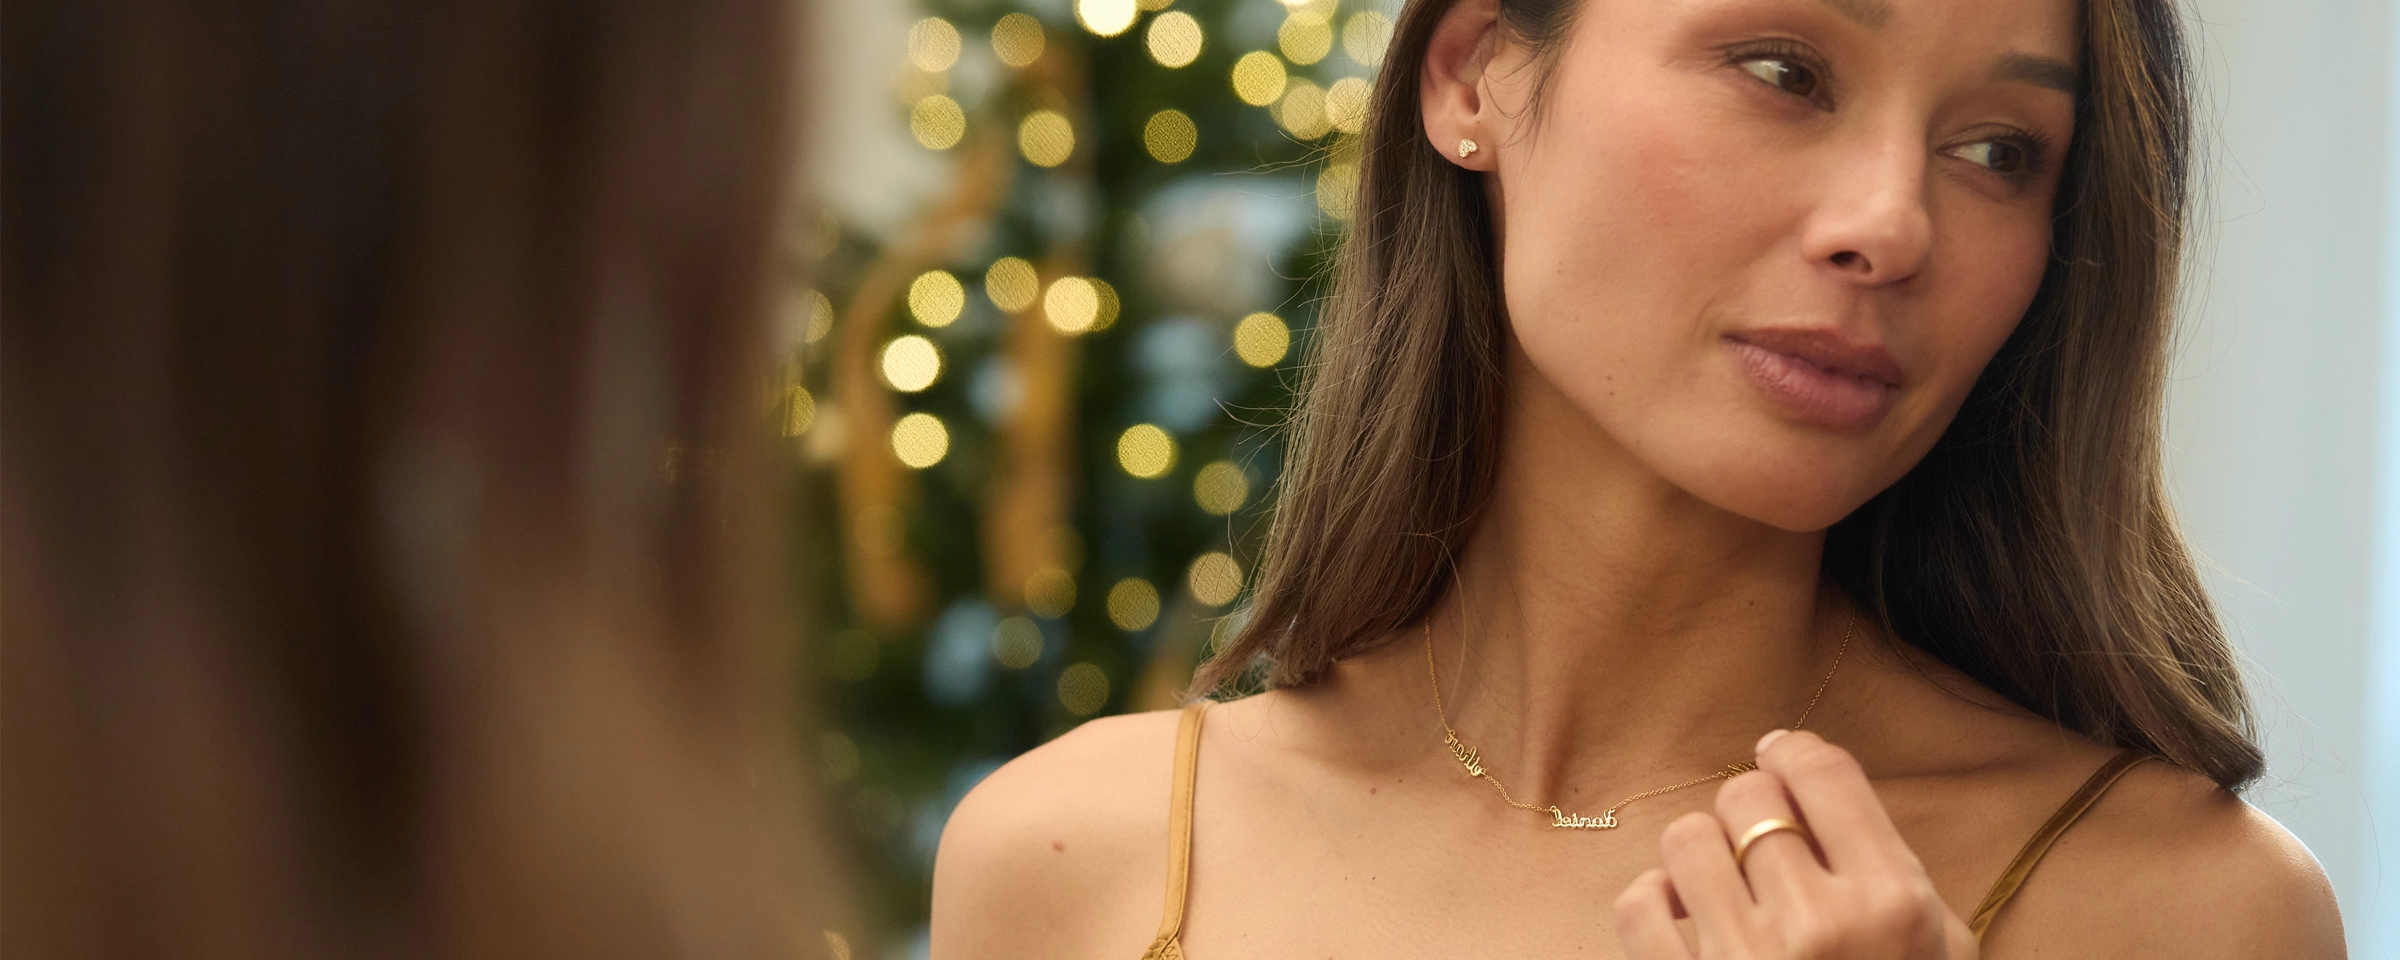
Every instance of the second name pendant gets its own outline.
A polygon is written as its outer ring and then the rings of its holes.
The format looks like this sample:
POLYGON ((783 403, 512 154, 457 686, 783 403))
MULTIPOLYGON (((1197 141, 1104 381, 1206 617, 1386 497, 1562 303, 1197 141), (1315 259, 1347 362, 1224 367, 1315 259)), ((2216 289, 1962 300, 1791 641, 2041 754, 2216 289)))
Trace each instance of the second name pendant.
POLYGON ((1551 826, 1555 828, 1595 830, 1615 829, 1619 825, 1613 808, 1597 818, 1565 813, 1554 805, 1548 809, 1554 819, 1551 826))

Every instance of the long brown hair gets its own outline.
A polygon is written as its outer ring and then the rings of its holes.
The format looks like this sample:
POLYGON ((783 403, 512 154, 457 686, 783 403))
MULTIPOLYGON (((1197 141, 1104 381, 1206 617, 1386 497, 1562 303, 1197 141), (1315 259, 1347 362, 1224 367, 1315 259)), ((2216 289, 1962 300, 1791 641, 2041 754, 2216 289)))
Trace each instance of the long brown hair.
POLYGON ((0 523, 0 709, 4 709, 0 950, 24 957, 781 957, 827 949, 803 878, 809 805, 793 762, 792 656, 777 604, 780 554, 768 431, 769 305, 792 180, 796 6, 786 0, 554 3, 537 0, 14 0, 5 7, 0 267, 0 523))
MULTIPOLYGON (((2162 400, 2184 223, 2191 131, 2186 58, 2175 10, 2169 0, 2085 0, 2077 124, 2056 201, 2051 258, 2035 300, 1934 449, 1907 475, 1827 532, 1826 574, 1898 636, 2038 714, 2100 742, 2153 752, 2237 789, 2264 767, 2234 658, 2173 519, 2160 474, 2162 400)), ((1488 205, 1477 175, 1446 162, 1422 137, 1418 85, 1432 31, 1454 0, 1411 0, 1399 17, 1365 130, 1355 216, 1318 329, 1247 625, 1196 675, 1195 690, 1218 690, 1249 673, 1270 686, 1302 684, 1425 616, 1450 581, 1445 560, 1463 545, 1492 489, 1501 438, 1503 316, 1488 205)), ((1500 0, 1501 27, 1529 48, 1545 79, 1564 46, 1580 0, 1500 0)))

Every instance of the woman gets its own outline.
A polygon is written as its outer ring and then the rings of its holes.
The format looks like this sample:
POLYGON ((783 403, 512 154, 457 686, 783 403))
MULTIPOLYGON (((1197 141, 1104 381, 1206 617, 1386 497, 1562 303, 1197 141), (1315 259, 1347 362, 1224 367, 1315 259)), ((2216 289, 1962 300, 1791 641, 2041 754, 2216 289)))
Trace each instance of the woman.
POLYGON ((810 804, 794 762, 789 650, 777 638, 771 413, 761 405, 795 141, 793 55, 799 9, 779 0, 561 4, 523 0, 11 0, 0 20, 5 159, 0 165, 0 425, 0 758, 0 953, 16 958, 824 957, 839 887, 807 874, 810 804))
POLYGON ((1214 707, 1093 722, 997 772, 959 807, 944 838, 933 897, 935 957, 1593 956, 1597 957, 2340 956, 2342 934, 2323 872, 2290 835, 2231 793, 2262 770, 2232 657, 2169 515, 2158 473, 2159 415, 2190 133, 2175 9, 2157 0, 1708 0, 1421 0, 1405 8, 1376 93, 1356 222, 1307 393, 1249 625, 1200 675, 1199 689, 1255 678, 1270 689, 1214 707))

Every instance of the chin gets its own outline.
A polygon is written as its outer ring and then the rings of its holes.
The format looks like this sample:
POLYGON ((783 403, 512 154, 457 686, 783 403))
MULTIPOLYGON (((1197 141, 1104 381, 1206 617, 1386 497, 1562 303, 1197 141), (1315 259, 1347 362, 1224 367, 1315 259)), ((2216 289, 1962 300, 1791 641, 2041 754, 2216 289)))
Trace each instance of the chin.
POLYGON ((1716 449, 1686 449, 1654 466, 1665 480, 1713 507, 1779 529, 1799 533, 1820 531, 1834 525, 1891 484, 1899 476, 1877 458, 1866 458, 1849 443, 1825 444, 1821 438, 1770 436, 1712 445, 1716 449))
POLYGON ((1798 497, 1787 491, 1769 490, 1727 491, 1726 497, 1702 497, 1722 509, 1765 525, 1794 533, 1811 533, 1825 530, 1847 516, 1870 497, 1809 496, 1813 491, 1801 491, 1798 497))

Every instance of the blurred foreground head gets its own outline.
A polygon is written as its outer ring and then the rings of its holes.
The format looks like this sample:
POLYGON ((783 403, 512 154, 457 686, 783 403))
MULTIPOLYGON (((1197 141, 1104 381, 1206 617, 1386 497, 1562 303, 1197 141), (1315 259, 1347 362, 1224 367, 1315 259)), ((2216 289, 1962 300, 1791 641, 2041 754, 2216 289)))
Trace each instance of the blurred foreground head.
POLYGON ((19 957, 788 957, 827 949, 805 895, 790 729, 766 443, 766 298, 781 270, 793 113, 794 10, 786 0, 554 3, 519 0, 11 0, 0 22, 5 145, 0 157, 0 427, 0 711, 1 950, 19 957))

